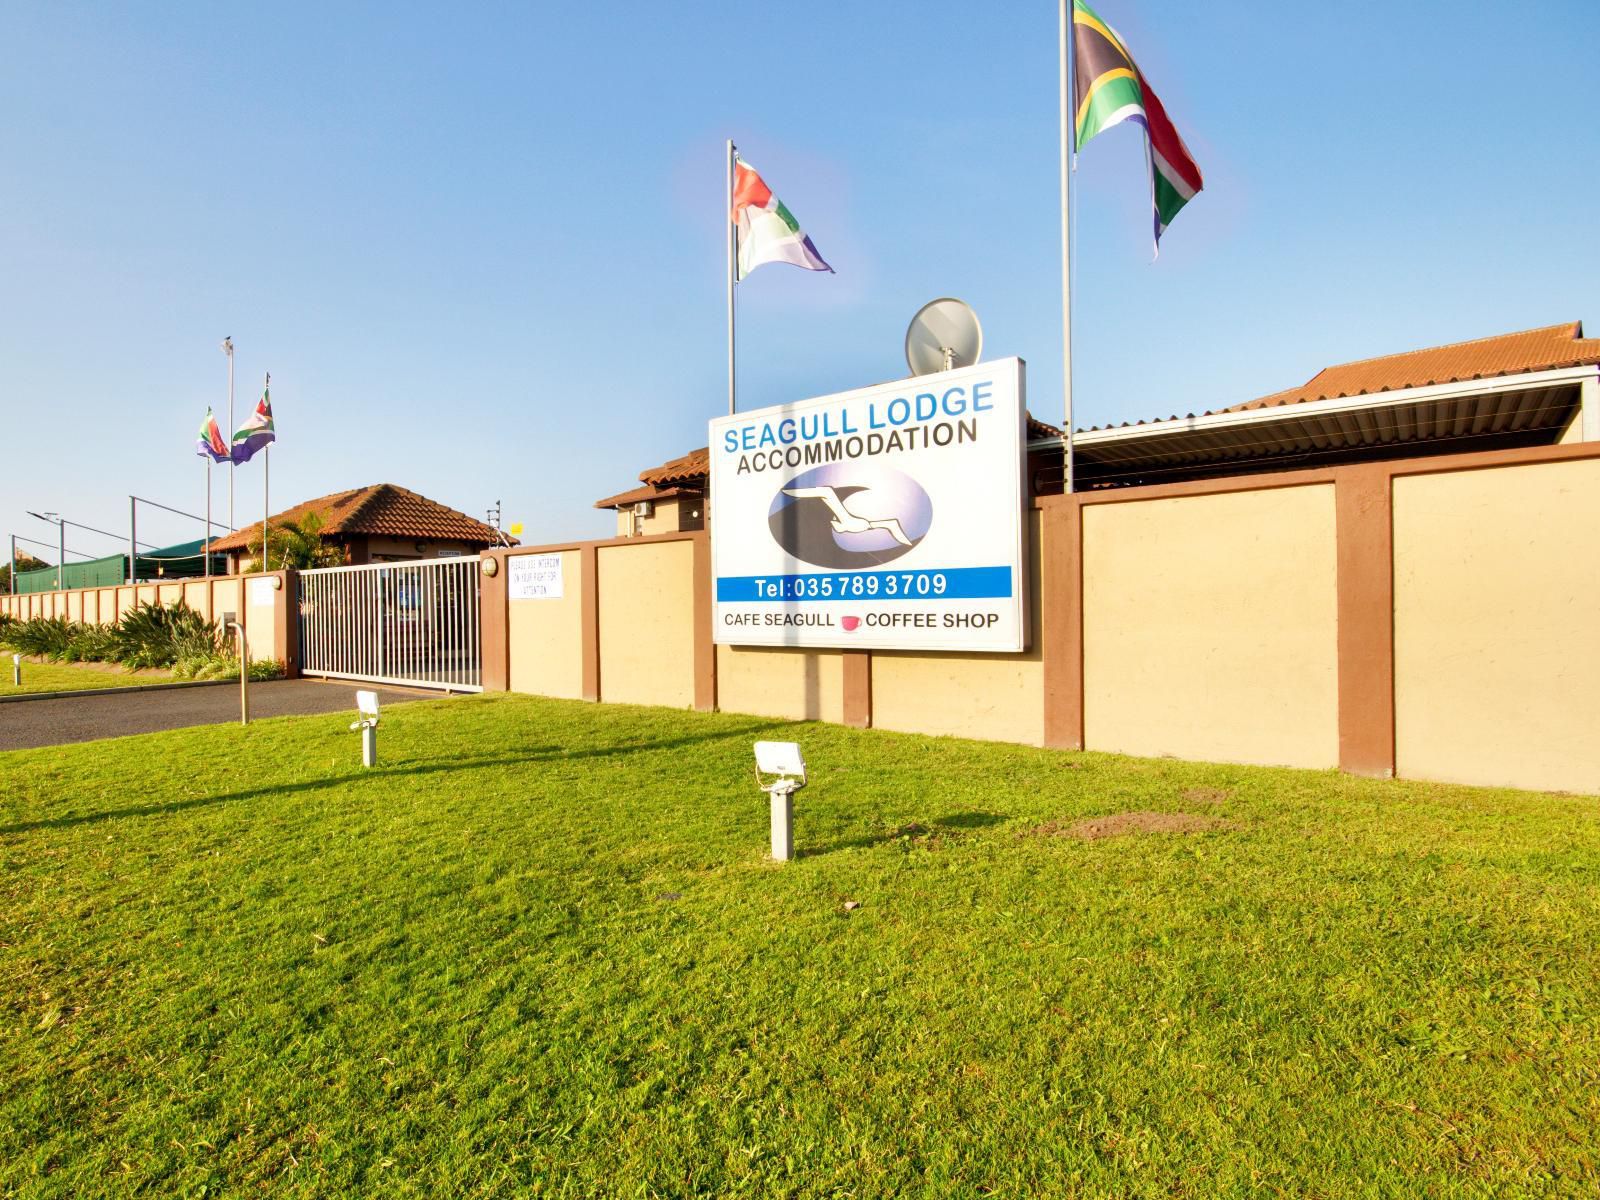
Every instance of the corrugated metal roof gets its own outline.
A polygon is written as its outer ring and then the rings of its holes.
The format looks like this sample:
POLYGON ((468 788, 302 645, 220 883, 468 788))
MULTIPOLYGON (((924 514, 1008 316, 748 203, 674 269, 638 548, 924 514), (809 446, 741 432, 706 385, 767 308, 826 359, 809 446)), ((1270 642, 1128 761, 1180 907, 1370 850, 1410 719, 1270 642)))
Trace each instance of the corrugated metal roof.
POLYGON ((1216 466, 1340 451, 1357 451, 1406 444, 1430 445, 1481 438, 1542 434, 1552 439, 1571 418, 1578 404, 1578 385, 1571 383, 1519 390, 1488 390, 1455 397, 1437 397, 1329 411, 1315 406, 1288 410, 1279 418, 1211 428, 1149 428, 1147 435, 1074 445, 1074 461, 1080 469, 1107 479, 1204 463, 1216 466))

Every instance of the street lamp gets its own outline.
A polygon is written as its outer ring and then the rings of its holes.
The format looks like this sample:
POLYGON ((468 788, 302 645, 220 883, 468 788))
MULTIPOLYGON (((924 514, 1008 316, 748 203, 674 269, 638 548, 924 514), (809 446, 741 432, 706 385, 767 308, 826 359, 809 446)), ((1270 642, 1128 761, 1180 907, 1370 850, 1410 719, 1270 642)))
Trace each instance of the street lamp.
POLYGON ((64 589, 63 571, 65 550, 64 545, 64 531, 66 523, 57 512, 38 513, 29 510, 27 514, 45 522, 56 524, 58 529, 58 557, 56 587, 58 591, 64 589))

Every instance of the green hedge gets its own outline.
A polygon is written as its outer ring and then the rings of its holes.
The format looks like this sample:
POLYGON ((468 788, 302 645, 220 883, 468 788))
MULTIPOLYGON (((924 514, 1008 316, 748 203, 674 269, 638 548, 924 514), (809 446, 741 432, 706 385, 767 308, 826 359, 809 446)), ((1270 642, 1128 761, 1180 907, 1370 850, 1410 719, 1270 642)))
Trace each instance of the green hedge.
POLYGON ((116 662, 131 668, 170 668, 182 660, 202 663, 229 658, 228 643, 220 627, 180 601, 166 608, 156 603, 142 603, 125 613, 115 625, 82 624, 57 617, 0 621, 0 643, 15 651, 62 662, 87 661, 116 662))

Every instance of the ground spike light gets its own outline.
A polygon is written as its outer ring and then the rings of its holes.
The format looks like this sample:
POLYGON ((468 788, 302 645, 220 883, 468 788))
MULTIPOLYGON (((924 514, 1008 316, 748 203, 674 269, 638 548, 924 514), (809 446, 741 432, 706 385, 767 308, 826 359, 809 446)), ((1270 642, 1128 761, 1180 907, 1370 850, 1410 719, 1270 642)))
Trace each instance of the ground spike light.
POLYGON ((356 692, 359 719, 349 727, 354 731, 360 731, 362 736, 362 762, 364 767, 370 768, 376 765, 376 730, 379 720, 379 701, 376 691, 363 689, 356 692))
POLYGON ((798 743, 759 741, 754 744, 757 786, 770 796, 771 822, 771 853, 774 860, 784 862, 793 858, 793 793, 806 786, 806 766, 798 743), (770 783, 763 779, 763 774, 776 776, 770 783))

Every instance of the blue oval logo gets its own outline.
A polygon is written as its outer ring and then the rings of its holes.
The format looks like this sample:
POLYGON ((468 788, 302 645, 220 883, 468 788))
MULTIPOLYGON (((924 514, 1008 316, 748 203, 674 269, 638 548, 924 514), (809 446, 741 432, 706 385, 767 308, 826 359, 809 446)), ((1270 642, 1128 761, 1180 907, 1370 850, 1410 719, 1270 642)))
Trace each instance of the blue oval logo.
POLYGON ((919 544, 931 528, 932 504, 926 492, 911 477, 885 466, 849 462, 824 465, 796 476, 778 490, 769 511, 769 527, 774 540, 793 557, 814 565, 834 569, 857 569, 885 564, 901 557, 919 544))

